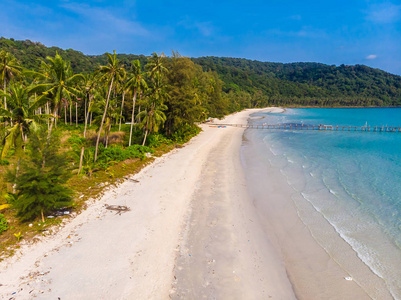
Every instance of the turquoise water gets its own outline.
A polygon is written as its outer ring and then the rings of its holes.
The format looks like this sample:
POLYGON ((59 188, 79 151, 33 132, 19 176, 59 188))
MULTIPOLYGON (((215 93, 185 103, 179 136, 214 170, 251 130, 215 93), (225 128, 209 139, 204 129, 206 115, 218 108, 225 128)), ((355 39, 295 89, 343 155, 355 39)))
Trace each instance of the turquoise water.
MULTIPOLYGON (((249 129, 246 134, 248 139, 263 140, 266 154, 272 166, 279 166, 281 172, 287 179, 288 183, 328 221, 342 239, 350 245, 360 259, 378 276, 384 280, 394 298, 401 299, 401 133, 312 131, 258 130, 249 129)), ((253 114, 250 124, 293 124, 357 126, 401 126, 401 108, 369 108, 357 109, 289 109, 280 114, 266 113, 253 114)))

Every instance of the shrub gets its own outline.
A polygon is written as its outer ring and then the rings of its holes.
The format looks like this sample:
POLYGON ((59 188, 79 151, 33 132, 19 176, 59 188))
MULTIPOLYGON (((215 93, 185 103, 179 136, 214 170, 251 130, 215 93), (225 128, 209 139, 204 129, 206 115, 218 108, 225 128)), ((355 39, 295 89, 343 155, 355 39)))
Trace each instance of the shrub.
POLYGON ((146 157, 146 153, 153 153, 154 151, 150 148, 145 146, 137 145, 133 145, 124 149, 120 146, 109 146, 108 148, 104 148, 102 144, 98 149, 99 153, 98 158, 96 163, 102 168, 106 168, 112 162, 116 162, 123 161, 127 159, 138 158, 143 159, 146 157))
POLYGON ((175 142, 180 143, 184 143, 188 142, 191 138, 197 135, 201 131, 200 127, 199 127, 195 125, 187 125, 189 124, 182 126, 180 129, 172 134, 172 138, 175 142))
POLYGON ((165 144, 167 145, 172 143, 172 141, 161 134, 159 133, 153 133, 148 136, 147 141, 148 146, 152 148, 156 148, 163 144, 165 144))
POLYGON ((1 166, 5 166, 10 164, 8 160, 4 159, 0 159, 0 164, 1 166))
POLYGON ((82 137, 80 137, 77 135, 72 135, 71 137, 66 140, 71 144, 82 145, 84 145, 86 142, 86 138, 82 137))
POLYGON ((16 193, 12 204, 17 210, 17 215, 24 221, 33 219, 41 215, 43 221, 44 215, 55 209, 67 206, 71 204, 71 190, 64 185, 70 177, 71 174, 67 167, 67 161, 64 155, 58 153, 60 142, 59 138, 53 134, 49 140, 45 132, 39 135, 33 134, 31 137, 29 147, 30 152, 28 158, 22 161, 20 170, 18 176, 9 172, 7 176, 12 183, 16 183, 16 193))
POLYGON ((8 224, 6 219, 3 214, 0 214, 0 234, 8 229, 8 224))

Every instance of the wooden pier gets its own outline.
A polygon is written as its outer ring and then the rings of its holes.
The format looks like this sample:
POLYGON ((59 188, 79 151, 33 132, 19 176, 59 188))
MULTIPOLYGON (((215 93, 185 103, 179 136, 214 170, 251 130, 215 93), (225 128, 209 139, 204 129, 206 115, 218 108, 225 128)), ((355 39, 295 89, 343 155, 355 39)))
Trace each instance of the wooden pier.
POLYGON ((314 125, 292 124, 263 125, 238 124, 212 124, 216 127, 228 126, 235 127, 256 129, 275 130, 307 130, 330 131, 347 131, 352 132, 350 131, 357 132, 401 132, 401 127, 387 126, 349 126, 327 125, 314 125))

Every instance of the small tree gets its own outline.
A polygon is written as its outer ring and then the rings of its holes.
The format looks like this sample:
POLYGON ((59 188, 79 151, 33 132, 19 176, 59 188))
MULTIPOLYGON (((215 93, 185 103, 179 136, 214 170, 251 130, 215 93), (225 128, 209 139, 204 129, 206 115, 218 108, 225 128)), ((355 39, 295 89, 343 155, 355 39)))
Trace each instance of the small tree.
POLYGON ((53 210, 67 206, 71 204, 71 190, 64 185, 71 175, 67 167, 67 161, 65 156, 59 153, 60 142, 59 137, 52 133, 49 139, 47 133, 43 132, 31 135, 29 147, 30 152, 28 158, 22 161, 19 176, 17 177, 11 172, 8 173, 8 180, 16 183, 16 193, 12 204, 17 210, 17 215, 21 220, 26 221, 31 220, 40 215, 44 223, 44 216, 53 210))

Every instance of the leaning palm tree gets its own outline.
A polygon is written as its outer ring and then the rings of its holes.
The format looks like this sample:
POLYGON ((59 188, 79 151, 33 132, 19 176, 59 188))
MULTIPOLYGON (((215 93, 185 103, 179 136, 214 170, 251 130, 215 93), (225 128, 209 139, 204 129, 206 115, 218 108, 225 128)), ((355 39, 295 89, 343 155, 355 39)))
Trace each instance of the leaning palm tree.
MULTIPOLYGON (((22 68, 19 64, 16 58, 11 54, 3 50, 1 51, 0 52, 0 78, 2 79, 3 83, 3 92, 6 93, 7 87, 7 83, 8 83, 17 76, 19 76, 21 72, 22 68)), ((7 101, 5 96, 4 99, 4 109, 7 110, 7 101)))
POLYGON ((80 95, 80 91, 76 87, 77 82, 84 79, 83 75, 79 74, 73 74, 69 63, 63 60, 57 52, 54 58, 46 57, 47 63, 43 61, 41 65, 41 72, 35 72, 31 71, 27 73, 35 76, 38 82, 28 91, 32 93, 41 92, 41 94, 38 98, 39 101, 43 98, 50 98, 53 106, 53 114, 51 123, 48 134, 50 136, 53 126, 56 122, 57 117, 60 104, 64 98, 71 102, 73 97, 80 95))
POLYGON ((103 74, 102 78, 106 80, 109 84, 109 88, 108 89, 106 102, 102 119, 100 125, 96 143, 95 153, 94 160, 95 162, 97 159, 97 155, 100 137, 103 125, 107 112, 111 92, 113 88, 113 85, 115 81, 119 80, 125 76, 125 70, 118 59, 114 49, 112 56, 110 53, 106 53, 107 59, 108 62, 106 66, 101 66, 99 70, 100 73, 103 74))
POLYGON ((129 145, 130 146, 131 146, 132 140, 132 133, 134 121, 135 104, 136 102, 137 94, 142 92, 143 91, 147 88, 147 84, 143 77, 144 74, 142 73, 140 64, 139 60, 133 60, 132 63, 131 71, 128 76, 128 80, 126 84, 127 89, 132 93, 133 97, 132 99, 133 103, 131 122, 130 130, 129 145))

